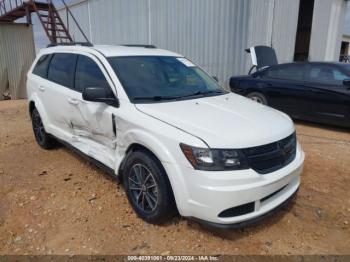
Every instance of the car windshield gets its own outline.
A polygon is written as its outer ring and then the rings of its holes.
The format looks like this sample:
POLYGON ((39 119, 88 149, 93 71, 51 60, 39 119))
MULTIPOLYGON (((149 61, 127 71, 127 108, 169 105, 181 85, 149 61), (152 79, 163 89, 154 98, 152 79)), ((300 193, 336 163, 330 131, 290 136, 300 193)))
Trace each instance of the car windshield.
POLYGON ((189 99, 207 96, 221 95, 227 93, 218 84, 215 80, 208 76, 205 72, 185 58, 178 57, 158 56, 128 56, 124 57, 113 57, 109 58, 109 62, 115 71, 129 98, 134 103, 146 103, 162 101, 189 99))

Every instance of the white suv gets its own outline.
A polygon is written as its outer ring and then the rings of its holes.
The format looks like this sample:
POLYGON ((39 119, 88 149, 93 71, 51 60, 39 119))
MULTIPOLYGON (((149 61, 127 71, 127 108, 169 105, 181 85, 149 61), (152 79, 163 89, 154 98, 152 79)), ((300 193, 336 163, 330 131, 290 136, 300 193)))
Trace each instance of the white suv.
POLYGON ((224 91, 212 77, 181 55, 149 46, 57 46, 42 50, 28 73, 27 87, 30 113, 35 137, 39 145, 46 149, 52 148, 57 140, 72 148, 117 177, 123 182, 128 199, 138 216, 150 223, 162 223, 178 212, 183 216, 192 218, 211 226, 234 227, 245 225, 267 215, 293 198, 299 186, 304 158, 304 153, 297 142, 293 123, 289 117, 278 111, 251 101, 241 96, 224 91))

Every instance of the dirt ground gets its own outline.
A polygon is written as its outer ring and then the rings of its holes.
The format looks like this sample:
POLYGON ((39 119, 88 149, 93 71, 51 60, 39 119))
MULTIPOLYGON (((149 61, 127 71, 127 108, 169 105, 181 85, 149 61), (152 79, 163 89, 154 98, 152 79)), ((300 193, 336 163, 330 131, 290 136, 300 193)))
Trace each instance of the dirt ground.
POLYGON ((123 188, 98 169, 64 147, 49 151, 43 150, 35 143, 27 110, 27 101, 0 101, 0 254, 171 254, 313 254, 350 254, 350 130, 333 128, 302 123, 296 123, 298 138, 306 154, 306 158, 301 187, 296 199, 286 208, 256 226, 243 229, 212 232, 205 229, 195 223, 179 217, 162 226, 155 226, 145 223, 135 215, 127 201, 123 188))

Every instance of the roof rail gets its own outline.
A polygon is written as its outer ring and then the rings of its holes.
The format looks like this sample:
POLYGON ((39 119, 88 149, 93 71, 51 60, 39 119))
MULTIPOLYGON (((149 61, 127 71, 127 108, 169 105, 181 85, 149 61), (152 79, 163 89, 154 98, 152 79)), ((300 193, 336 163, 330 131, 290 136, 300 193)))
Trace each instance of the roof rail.
POLYGON ((122 46, 133 47, 137 47, 152 48, 158 48, 154 45, 142 44, 122 44, 122 46))
POLYGON ((89 42, 73 42, 71 43, 60 43, 54 44, 52 43, 47 45, 47 47, 62 46, 73 46, 77 45, 91 47, 93 46, 93 44, 89 42))

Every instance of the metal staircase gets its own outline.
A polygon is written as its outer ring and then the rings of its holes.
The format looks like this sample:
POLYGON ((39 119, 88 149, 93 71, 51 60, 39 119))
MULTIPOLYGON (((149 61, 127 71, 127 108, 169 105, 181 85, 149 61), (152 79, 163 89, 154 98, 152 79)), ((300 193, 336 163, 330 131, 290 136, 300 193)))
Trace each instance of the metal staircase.
MULTIPOLYGON (((65 25, 62 20, 59 14, 51 0, 42 1, 26 0, 0 0, 0 22, 13 22, 18 19, 23 17, 27 17, 27 23, 31 23, 31 14, 35 12, 38 16, 39 20, 45 31, 47 36, 50 41, 51 45, 64 44, 72 44, 74 43, 73 39, 65 25)), ((70 11, 64 0, 62 2, 75 23, 82 34, 86 40, 87 44, 89 42, 86 36, 78 24, 72 13, 70 11)))

